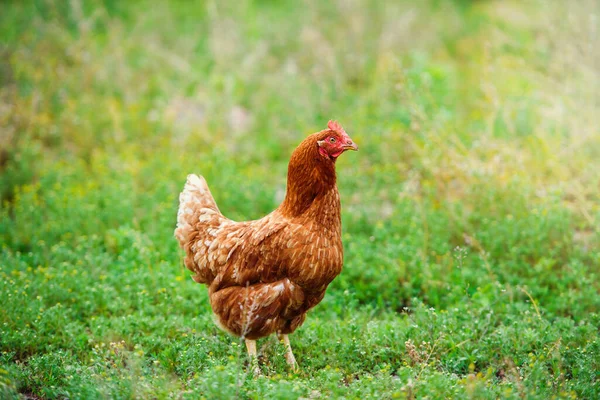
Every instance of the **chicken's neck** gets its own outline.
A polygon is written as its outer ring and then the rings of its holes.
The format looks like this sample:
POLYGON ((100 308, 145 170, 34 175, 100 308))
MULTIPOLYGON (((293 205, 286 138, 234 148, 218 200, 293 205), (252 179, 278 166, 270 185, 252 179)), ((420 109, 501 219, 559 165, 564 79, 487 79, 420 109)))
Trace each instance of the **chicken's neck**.
POLYGON ((323 157, 319 152, 315 142, 307 139, 293 152, 288 168, 288 174, 286 196, 279 209, 282 214, 291 218, 302 216, 319 220, 324 223, 339 224, 340 217, 339 212, 339 196, 336 185, 335 163, 323 157))

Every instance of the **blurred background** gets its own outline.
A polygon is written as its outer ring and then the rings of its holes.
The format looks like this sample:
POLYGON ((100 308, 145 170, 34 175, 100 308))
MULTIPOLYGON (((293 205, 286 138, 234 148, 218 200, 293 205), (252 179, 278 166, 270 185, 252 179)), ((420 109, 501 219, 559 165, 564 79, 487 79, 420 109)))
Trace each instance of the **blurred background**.
POLYGON ((535 396, 594 397, 598 393, 600 278, 600 4, 597 0, 456 1, 185 1, 37 0, 0 2, 0 272, 4 306, 0 313, 0 387, 7 396, 166 397, 225 395, 248 397, 350 396, 369 397, 535 396), (342 156, 336 165, 342 204, 345 269, 293 341, 303 373, 288 377, 284 363, 266 366, 277 379, 255 381, 243 374, 243 350, 213 326, 205 288, 190 280, 173 236, 178 195, 189 172, 204 174, 223 214, 235 220, 258 219, 275 208, 284 197, 288 156, 307 134, 324 129, 329 119, 338 119, 362 151, 342 156))

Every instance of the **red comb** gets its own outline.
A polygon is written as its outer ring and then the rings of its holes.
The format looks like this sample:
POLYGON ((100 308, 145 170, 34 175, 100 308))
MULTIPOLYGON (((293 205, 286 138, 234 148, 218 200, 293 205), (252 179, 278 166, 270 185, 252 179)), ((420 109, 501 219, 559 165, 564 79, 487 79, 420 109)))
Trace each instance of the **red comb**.
POLYGON ((330 120, 328 123, 328 127, 329 129, 338 133, 341 135, 347 135, 346 133, 340 124, 336 121, 330 120))

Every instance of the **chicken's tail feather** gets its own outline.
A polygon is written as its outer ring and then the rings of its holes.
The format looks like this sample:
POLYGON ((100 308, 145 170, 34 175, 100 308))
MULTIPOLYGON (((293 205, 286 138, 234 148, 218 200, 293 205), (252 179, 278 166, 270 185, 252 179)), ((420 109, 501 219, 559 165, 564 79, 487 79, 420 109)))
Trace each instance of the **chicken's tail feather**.
POLYGON ((208 187, 206 180, 201 176, 189 174, 185 186, 179 197, 180 202, 178 212, 178 227, 182 226, 189 223, 190 216, 198 213, 203 208, 208 208, 220 213, 212 195, 208 187))
POLYGON ((184 188, 179 197, 179 206, 177 218, 177 225, 174 234, 179 242, 180 247, 184 249, 186 254, 185 265, 191 270, 198 273, 199 269, 195 263, 193 257, 193 248, 200 235, 200 231, 204 226, 218 221, 223 218, 209 189, 205 179, 201 176, 193 174, 189 174, 184 188))

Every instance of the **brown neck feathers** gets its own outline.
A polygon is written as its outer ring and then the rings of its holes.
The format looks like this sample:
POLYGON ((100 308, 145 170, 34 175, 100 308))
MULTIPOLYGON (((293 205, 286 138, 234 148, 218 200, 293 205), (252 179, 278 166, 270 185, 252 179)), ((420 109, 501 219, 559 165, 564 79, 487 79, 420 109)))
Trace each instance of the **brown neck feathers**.
POLYGON ((316 198, 329 192, 336 184, 335 164, 333 160, 323 157, 318 150, 317 140, 323 135, 323 131, 309 136, 296 148, 291 157, 288 167, 287 189, 285 199, 279 208, 282 213, 287 216, 294 217, 302 214, 310 207, 316 198))

